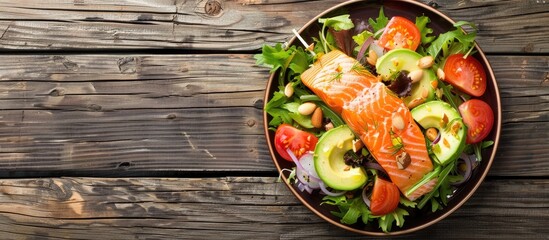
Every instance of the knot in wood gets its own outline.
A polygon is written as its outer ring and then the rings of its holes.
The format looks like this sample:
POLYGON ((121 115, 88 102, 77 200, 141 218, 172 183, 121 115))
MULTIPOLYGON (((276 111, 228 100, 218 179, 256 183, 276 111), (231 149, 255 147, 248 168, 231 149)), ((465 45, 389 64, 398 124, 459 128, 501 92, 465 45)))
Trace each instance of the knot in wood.
POLYGON ((103 108, 99 105, 95 104, 92 104, 88 106, 88 110, 89 109, 92 111, 101 111, 102 109, 103 108))
POLYGON ((246 123, 248 127, 253 127, 256 123, 256 121, 252 119, 249 119, 246 123))
POLYGON ((56 89, 51 90, 49 94, 50 96, 55 97, 64 96, 65 94, 65 90, 60 88, 56 88, 56 89))
POLYGON ((210 16, 216 16, 220 14, 222 10, 223 10, 220 2, 216 0, 208 0, 205 5, 205 13, 209 15, 210 16))

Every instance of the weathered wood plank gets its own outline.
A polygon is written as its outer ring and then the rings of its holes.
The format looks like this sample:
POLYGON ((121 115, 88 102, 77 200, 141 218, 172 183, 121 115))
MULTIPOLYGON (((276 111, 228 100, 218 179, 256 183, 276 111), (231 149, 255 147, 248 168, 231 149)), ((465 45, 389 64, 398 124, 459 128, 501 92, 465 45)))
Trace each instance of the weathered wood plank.
MULTIPOLYGON (((60 56, 38 55, 8 55, 0 59, 0 167, 4 174, 35 172, 45 174, 52 171, 63 171, 67 174, 91 174, 102 171, 117 173, 168 171, 259 171, 276 174, 267 149, 262 128, 262 100, 269 70, 255 66, 251 55, 72 55, 60 56)), ((549 137, 548 58, 532 56, 491 56, 491 61, 499 83, 503 106, 503 132, 497 158, 490 175, 495 176, 549 176, 549 154, 545 142, 549 137)))
MULTIPOLYGON (((303 26, 308 20, 330 7, 345 1, 341 0, 309 1, 281 0, 273 1, 231 1, 219 0, 205 1, 161 0, 119 1, 107 2, 94 0, 64 1, 50 1, 46 4, 39 0, 23 0, 19 1, 0 1, 0 49, 152 49, 157 48, 223 50, 257 50, 265 43, 282 42, 291 37, 291 29, 303 26)), ((549 48, 545 33, 549 31, 549 25, 540 19, 549 18, 549 4, 542 1, 513 0, 509 1, 493 1, 421 0, 431 4, 454 19, 472 21, 479 25, 478 41, 486 52, 548 52, 549 48)))
MULTIPOLYGON (((344 231, 325 222, 310 211, 294 198, 283 183, 275 183, 276 178, 233 177, 225 178, 192 179, 158 178, 124 178, 120 179, 92 178, 2 179, 0 185, 0 235, 16 238, 67 238, 90 239, 104 238, 113 239, 217 239, 220 235, 225 239, 242 239, 252 237, 256 239, 301 239, 309 237, 324 239, 342 238, 360 239, 364 237, 344 231)), ((487 180, 464 206, 446 219, 423 231, 399 239, 417 238, 456 239, 494 239, 541 239, 547 236, 546 220, 549 215, 548 192, 549 180, 487 180)))

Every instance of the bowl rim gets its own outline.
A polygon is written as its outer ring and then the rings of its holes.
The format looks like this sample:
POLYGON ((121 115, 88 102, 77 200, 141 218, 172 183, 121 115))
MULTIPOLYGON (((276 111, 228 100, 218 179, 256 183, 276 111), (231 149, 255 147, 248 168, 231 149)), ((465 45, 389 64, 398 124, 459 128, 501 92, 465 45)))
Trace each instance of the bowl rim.
MULTIPOLYGON (((486 56, 476 41, 474 45, 477 50, 482 62, 491 78, 495 91, 496 105, 495 116, 497 116, 494 123, 495 131, 493 149, 485 169, 482 173, 469 192, 452 207, 447 209, 444 213, 430 221, 418 226, 402 230, 393 231, 386 233, 381 231, 375 232, 357 229, 334 220, 325 215, 316 209, 318 206, 313 206, 309 203, 298 193, 296 189, 289 185, 287 181, 287 177, 283 174, 280 175, 285 184, 295 197, 313 213, 328 222, 338 227, 354 233, 373 236, 394 236, 408 234, 424 229, 442 220, 457 210, 473 195, 484 180, 488 173, 494 160, 499 144, 502 118, 501 101, 498 85, 492 68, 486 56)), ((317 22, 319 18, 335 10, 343 7, 349 5, 362 2, 367 3, 377 2, 382 5, 384 0, 350 0, 333 6, 318 14, 304 25, 297 31, 300 35, 313 24, 317 22)), ((268 122, 268 114, 263 110, 263 123, 266 140, 271 158, 279 172, 282 170, 277 160, 277 157, 273 151, 274 147, 269 136, 270 132, 268 122)), ((421 2, 413 0, 389 0, 391 1, 412 4, 431 12, 452 24, 457 23, 445 14, 434 8, 421 2)), ((270 74, 267 84, 264 99, 264 108, 270 96, 270 91, 267 91, 273 83, 276 72, 270 74)), ((294 36, 286 42, 288 47, 297 41, 297 37, 294 36)))

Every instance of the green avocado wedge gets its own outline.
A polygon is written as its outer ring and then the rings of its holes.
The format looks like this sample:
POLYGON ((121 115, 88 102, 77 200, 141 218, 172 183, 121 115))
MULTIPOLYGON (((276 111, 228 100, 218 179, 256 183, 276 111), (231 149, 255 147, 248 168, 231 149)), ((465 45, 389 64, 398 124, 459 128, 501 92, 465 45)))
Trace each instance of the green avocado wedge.
POLYGON ((433 144, 431 148, 439 164, 444 165, 457 159, 463 151, 465 147, 467 128, 464 124, 459 112, 446 102, 435 100, 420 105, 411 110, 412 117, 423 129, 436 128, 440 134, 440 140, 435 144, 433 144))
MULTIPOLYGON (((376 61, 376 70, 381 76, 383 80, 389 80, 393 75, 402 71, 412 72, 420 69, 417 62, 423 57, 420 54, 411 50, 403 48, 400 48, 389 51, 376 61)), ((410 96, 405 97, 403 100, 405 104, 408 108, 412 108, 420 104, 434 99, 436 87, 438 83, 436 75, 432 69, 423 69, 423 74, 422 79, 412 85, 410 96)))
POLYGON ((362 167, 352 167, 346 164, 344 158, 345 153, 352 149, 353 143, 355 136, 353 132, 345 125, 344 125, 331 129, 321 136, 314 150, 314 161, 315 169, 320 179, 328 186, 336 190, 353 190, 358 188, 365 184, 368 178, 366 173, 362 167))

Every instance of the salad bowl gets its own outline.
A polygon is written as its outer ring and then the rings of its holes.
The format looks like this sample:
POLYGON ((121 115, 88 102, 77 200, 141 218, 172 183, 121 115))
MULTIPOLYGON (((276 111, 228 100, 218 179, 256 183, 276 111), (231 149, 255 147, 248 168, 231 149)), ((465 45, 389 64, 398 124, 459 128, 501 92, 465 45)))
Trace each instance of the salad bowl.
MULTIPOLYGON (((295 167, 294 163, 283 159, 275 148, 274 136, 275 132, 270 128, 269 123, 272 118, 268 113, 264 111, 264 126, 267 142, 274 164, 281 175, 282 180, 299 201, 319 217, 332 224, 346 230, 361 234, 377 236, 398 235, 410 233, 426 228, 444 219, 461 207, 475 192, 487 175, 494 160, 499 140, 501 128, 501 103, 497 83, 490 65, 480 46, 475 43, 473 55, 481 64, 486 74, 487 85, 485 93, 478 98, 484 101, 492 108, 494 115, 493 127, 485 139, 493 143, 490 147, 482 149, 481 153, 482 159, 472 171, 469 179, 455 190, 445 206, 440 210, 432 212, 430 207, 408 210, 409 214, 406 218, 405 223, 402 227, 394 227, 389 231, 383 232, 376 223, 365 224, 359 221, 353 224, 345 224, 332 213, 337 207, 326 204, 322 204, 324 195, 317 191, 309 192, 300 190, 297 185, 288 181, 289 175, 284 169, 291 169, 295 167)), ((419 16, 427 16, 431 21, 429 25, 435 36, 453 29, 456 22, 439 11, 418 1, 408 0, 360 1, 355 0, 340 4, 328 9, 309 21, 297 32, 305 41, 310 43, 317 38, 322 27, 318 20, 322 18, 331 17, 343 13, 349 14, 352 18, 375 19, 382 8, 386 16, 402 16, 410 19, 414 19, 419 16)), ((266 104, 273 96, 274 92, 279 90, 278 82, 279 70, 271 74, 266 88, 265 99, 266 104)), ((290 46, 303 46, 297 37, 293 37, 286 44, 290 46)))

